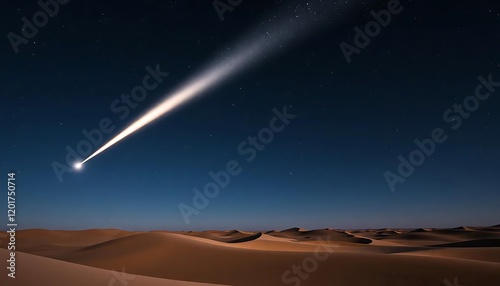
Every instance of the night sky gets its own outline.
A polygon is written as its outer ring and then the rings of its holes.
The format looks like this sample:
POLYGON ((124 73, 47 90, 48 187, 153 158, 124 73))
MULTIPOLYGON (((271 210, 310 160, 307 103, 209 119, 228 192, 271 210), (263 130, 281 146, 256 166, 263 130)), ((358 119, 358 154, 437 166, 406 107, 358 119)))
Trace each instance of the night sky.
MULTIPOLYGON (((86 163, 81 170, 56 175, 55 166, 66 165, 67 147, 76 150, 80 141, 87 140, 81 130, 95 130, 106 117, 114 127, 92 150, 97 149, 197 72, 232 49, 237 41, 272 26, 277 17, 301 18, 300 11, 307 8, 307 2, 246 0, 224 13, 222 22, 211 1, 178 1, 156 0, 121 2, 73 0, 66 4, 26 43, 19 44, 17 54, 7 37, 10 32, 20 35, 24 17, 30 20, 41 7, 34 1, 9 1, 0 4, 3 37, 0 56, 2 76, 0 114, 2 131, 0 167, 2 201, 6 202, 7 171, 17 171, 17 215, 20 228, 80 229, 95 228, 116 228, 133 230, 282 229, 296 226, 310 228, 449 227, 463 225, 491 225, 499 223, 500 149, 500 4, 496 1, 401 1, 401 12, 393 15, 390 23, 348 62, 339 46, 344 42, 354 47, 355 27, 364 28, 373 18, 369 12, 387 9, 387 1, 350 1, 304 38, 298 38, 258 63, 135 133, 86 163), (230 160, 238 162, 241 170, 220 193, 186 223, 179 209, 180 203, 193 207, 193 188, 201 189, 213 180, 208 173, 223 171, 230 160), (419 150, 414 141, 430 138, 437 127, 447 136, 408 178, 398 173, 399 155, 408 160, 411 151, 419 150), (240 145, 269 126, 271 119, 284 110, 295 117, 260 150, 255 151, 255 157, 237 150, 240 145), (168 72, 142 102, 123 103, 121 96, 142 83, 144 76, 168 72), (491 93, 488 99, 474 99, 479 75, 488 80, 492 82, 481 89, 481 94, 491 93), (464 105, 466 97, 468 105, 479 104, 472 112, 454 110, 454 104, 464 105), (390 188, 385 176, 387 171, 404 180, 390 188)), ((2 203, 0 213, 6 214, 6 203, 2 203)))

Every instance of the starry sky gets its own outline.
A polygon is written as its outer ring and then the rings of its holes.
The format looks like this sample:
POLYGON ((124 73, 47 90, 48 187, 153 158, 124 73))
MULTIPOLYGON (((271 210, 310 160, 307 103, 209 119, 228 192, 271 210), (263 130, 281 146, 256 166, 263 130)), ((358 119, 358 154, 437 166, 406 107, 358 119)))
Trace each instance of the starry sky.
MULTIPOLYGON (((147 126, 86 163, 81 171, 74 171, 66 162, 68 148, 75 150, 86 137, 81 131, 99 129, 103 123, 108 131, 97 144, 90 145, 94 151, 210 62, 234 47, 234 42, 248 34, 253 36, 279 17, 300 18, 300 11, 307 10, 308 2, 244 0, 219 16, 211 1, 192 0, 186 1, 151 0, 116 3, 81 0, 59 5, 59 11, 31 38, 13 48, 8 33, 22 34, 23 16, 30 20, 42 8, 34 1, 7 1, 1 3, 3 39, 0 56, 2 75, 0 115, 2 125, 0 175, 5 202, 7 171, 17 172, 17 216, 19 228, 75 229, 116 228, 132 230, 283 229, 290 227, 318 228, 447 227, 462 225, 491 225, 499 223, 500 90, 494 91, 494 83, 500 81, 500 3, 492 0, 472 4, 468 1, 401 1, 402 12, 392 15, 391 22, 348 62, 340 47, 343 42, 355 46, 356 27, 364 28, 373 18, 369 11, 387 9, 387 1, 349 1, 349 9, 335 9, 336 1, 327 1, 333 8, 328 19, 317 29, 187 104, 147 126), (408 159, 411 152, 418 149, 414 141, 430 138, 437 127, 443 130, 448 140, 435 144, 435 150, 392 190, 385 175, 388 171, 402 179, 398 172, 399 156, 408 159), (202 210, 193 205, 194 188, 201 190, 214 179, 208 173, 222 171, 235 160, 241 170, 202 210), (262 148, 254 148, 255 156, 239 151, 239 146, 265 129, 273 118, 284 109, 295 117, 262 148), (492 95, 463 116, 452 108, 475 94, 479 76, 494 82, 481 90, 492 95), (142 84, 145 75, 163 75, 142 101, 127 101, 121 97, 142 84), (181 203, 196 210, 188 225, 178 207, 181 203), (66 166, 58 176, 54 166, 66 166), (442 116, 449 110, 447 121, 442 116)), ((6 203, 1 203, 0 212, 6 214, 6 203)))

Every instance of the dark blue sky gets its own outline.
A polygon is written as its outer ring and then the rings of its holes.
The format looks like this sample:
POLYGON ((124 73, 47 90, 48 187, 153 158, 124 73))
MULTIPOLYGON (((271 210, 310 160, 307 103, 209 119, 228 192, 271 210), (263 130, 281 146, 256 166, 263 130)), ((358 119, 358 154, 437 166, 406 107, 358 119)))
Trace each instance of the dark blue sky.
MULTIPOLYGON (((109 118, 115 127, 113 132, 104 136, 103 144, 223 51, 232 48, 232 43, 283 10, 295 10, 290 1, 244 1, 221 21, 211 3, 204 1, 151 1, 116 3, 72 1, 62 7, 54 18, 15 53, 6 35, 1 45, 2 79, 0 114, 2 131, 0 167, 5 199, 7 171, 17 171, 17 207, 19 228, 83 229, 97 228, 193 230, 206 229, 279 229, 291 227, 325 228, 433 227, 498 224, 500 217, 499 202, 500 116, 500 87, 464 120, 456 131, 442 114, 475 93, 479 75, 500 83, 500 59, 499 4, 493 0, 472 4, 468 1, 401 1, 404 9, 348 64, 339 46, 343 41, 353 45, 356 26, 363 27, 371 20, 370 11, 384 9, 389 1, 355 4, 348 13, 333 13, 324 28, 246 71, 139 131, 88 162, 80 172, 64 173, 60 182, 53 169, 54 162, 65 164, 66 146, 76 149, 79 142, 86 139, 81 130, 97 129, 102 118, 109 118), (435 128, 442 128, 448 137, 411 175, 392 192, 383 175, 387 171, 397 174, 399 154, 406 158, 416 147, 414 140, 429 138, 435 128), (201 189, 212 180, 208 173, 224 170, 229 160, 236 160, 242 169, 215 198, 186 224, 179 210, 179 204, 192 205, 193 188, 201 189), (238 150, 239 144, 268 126, 275 108, 281 111, 285 108, 296 117, 250 162, 238 150), (113 112, 111 104, 143 82, 147 66, 170 74, 122 119, 119 112, 113 112)), ((21 33, 22 16, 30 17, 41 8, 32 0, 1 3, 3 34, 21 33)), ((0 211, 6 214, 6 204, 1 204, 0 211)))

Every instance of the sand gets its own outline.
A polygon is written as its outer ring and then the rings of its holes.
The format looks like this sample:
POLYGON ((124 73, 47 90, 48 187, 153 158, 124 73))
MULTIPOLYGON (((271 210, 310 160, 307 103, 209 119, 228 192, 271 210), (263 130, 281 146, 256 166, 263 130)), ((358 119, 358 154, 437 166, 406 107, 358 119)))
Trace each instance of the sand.
MULTIPOLYGON (((450 229, 389 229, 367 230, 336 230, 332 229, 310 230, 295 228, 279 231, 248 232, 235 230, 224 231, 182 232, 155 231, 149 232, 131 232, 111 229, 76 231, 61 231, 36 229, 17 231, 17 279, 8 278, 6 268, 2 267, 0 285, 198 285, 347 285, 352 286, 363 285, 380 286, 403 285, 453 285, 456 278, 458 286, 487 285, 500 280, 500 226, 489 227, 461 227, 450 229), (131 275, 118 279, 122 270, 131 275)), ((8 254, 3 232, 0 244, 2 257, 7 258, 8 254)))

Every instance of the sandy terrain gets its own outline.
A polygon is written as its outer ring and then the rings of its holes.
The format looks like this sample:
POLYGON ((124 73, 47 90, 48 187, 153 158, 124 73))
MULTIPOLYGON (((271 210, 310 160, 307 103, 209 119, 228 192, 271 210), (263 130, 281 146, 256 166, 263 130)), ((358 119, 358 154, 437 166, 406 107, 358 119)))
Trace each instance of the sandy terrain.
POLYGON ((500 226, 488 227, 463 227, 444 229, 312 230, 294 228, 281 231, 244 232, 237 231, 169 232, 165 231, 135 232, 112 230, 58 231, 36 229, 17 231, 17 279, 7 278, 6 260, 8 256, 5 233, 0 234, 0 252, 3 263, 0 279, 1 285, 120 285, 326 285, 352 286, 363 285, 383 286, 400 285, 450 285, 457 286, 490 285, 494 281, 500 281, 500 226))

